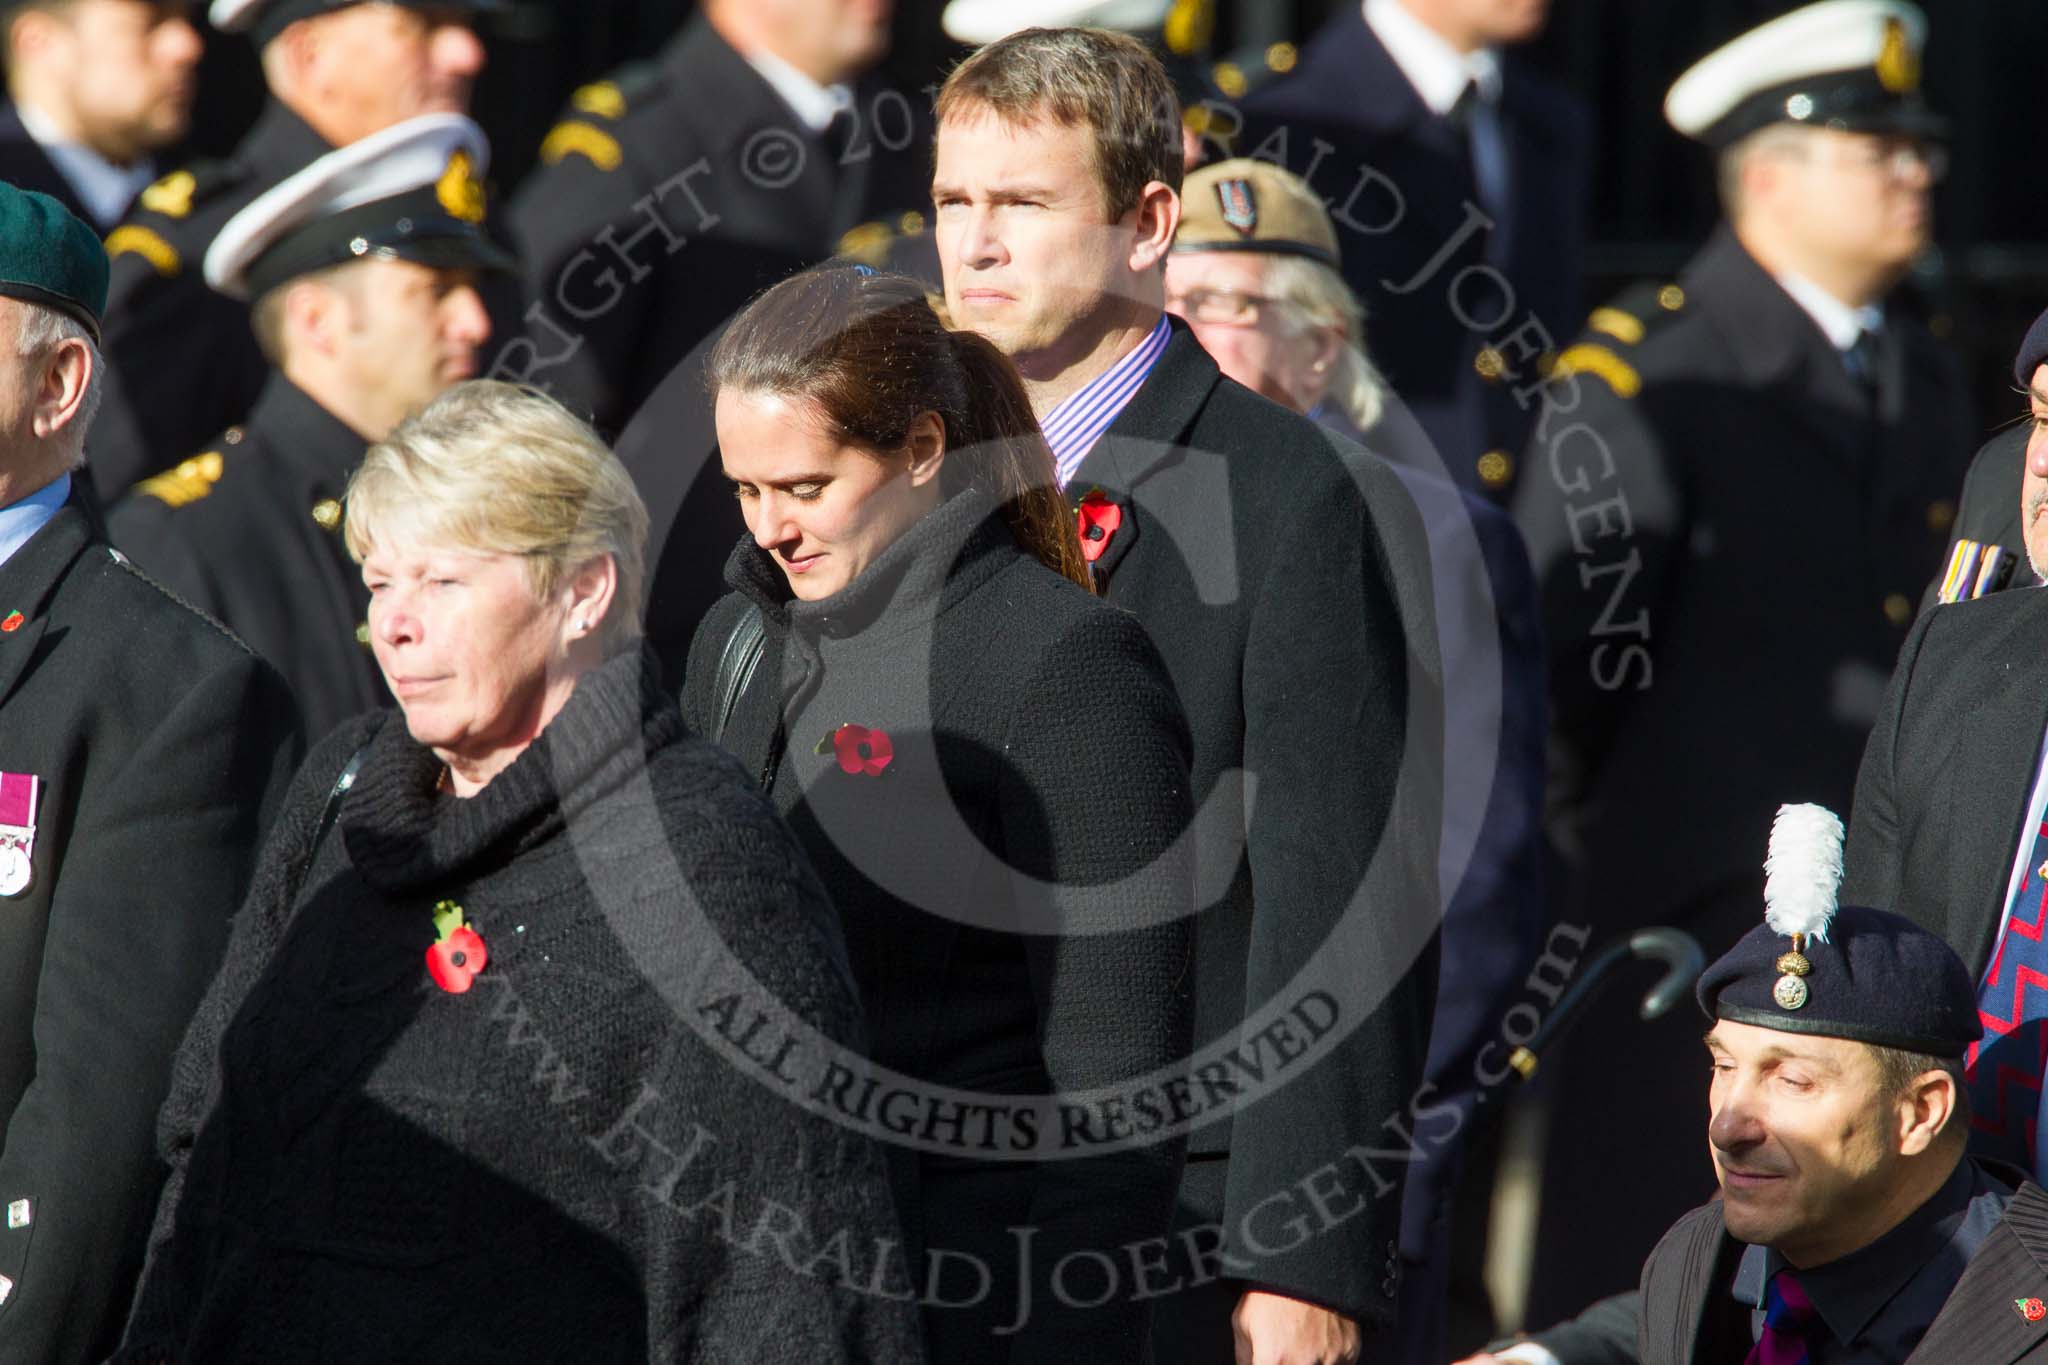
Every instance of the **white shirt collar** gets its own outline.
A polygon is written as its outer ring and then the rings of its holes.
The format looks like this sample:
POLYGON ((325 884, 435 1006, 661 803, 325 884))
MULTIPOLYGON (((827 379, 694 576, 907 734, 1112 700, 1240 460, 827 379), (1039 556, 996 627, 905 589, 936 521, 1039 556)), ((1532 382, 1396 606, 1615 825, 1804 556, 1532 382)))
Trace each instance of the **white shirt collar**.
POLYGON ((744 58, 813 133, 822 132, 836 113, 853 108, 852 91, 844 83, 824 87, 802 72, 763 48, 742 54, 744 58))
POLYGON ((1467 54, 1461 53, 1396 0, 1364 0, 1364 19, 1385 46, 1390 56, 1429 108, 1439 116, 1448 114, 1469 82, 1477 82, 1479 96, 1491 105, 1501 97, 1502 78, 1498 54, 1489 47, 1467 54))
POLYGON ((102 231, 118 223, 141 190, 155 179, 152 163, 146 158, 127 168, 114 165, 84 144, 63 140, 50 120, 28 105, 16 103, 16 111, 26 131, 39 144, 102 231))
POLYGON ((1852 307, 1803 277, 1788 272, 1776 276, 1777 281, 1803 310, 1810 315, 1837 350, 1847 351, 1865 330, 1874 333, 1882 330, 1884 319, 1883 310, 1875 305, 1852 307))

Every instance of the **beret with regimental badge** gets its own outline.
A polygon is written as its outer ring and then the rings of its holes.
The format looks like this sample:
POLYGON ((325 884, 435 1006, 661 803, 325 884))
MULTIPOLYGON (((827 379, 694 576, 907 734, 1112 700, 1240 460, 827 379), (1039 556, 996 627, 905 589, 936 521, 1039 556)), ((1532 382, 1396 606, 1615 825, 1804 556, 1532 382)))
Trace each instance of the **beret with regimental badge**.
POLYGON ((1783 123, 1856 132, 1893 133, 1937 139, 1945 135, 1946 123, 1926 106, 1920 94, 1921 58, 1928 25, 1921 10, 1903 0, 1820 0, 1746 32, 1694 64, 1670 87, 1663 110, 1674 129, 1719 150, 1768 125, 1783 123))
POLYGON ((1946 1058, 1961 1058, 1980 1035, 1977 994, 1966 966, 1945 940, 1895 913, 1867 907, 1837 907, 1836 897, 1842 871, 1842 824, 1833 813, 1818 805, 1781 806, 1773 827, 1767 868, 1766 919, 1702 974, 1697 987, 1698 1002, 1709 1017, 1780 1031, 1841 1038, 1946 1058))
POLYGON ((0 182, 0 294, 55 309, 77 320, 97 341, 108 290, 110 265, 98 235, 52 197, 0 182))
POLYGON ((489 164, 489 146, 481 129, 464 115, 441 113, 412 118, 328 154, 263 194, 227 221, 206 253, 204 271, 208 285, 235 298, 255 298, 300 275, 359 259, 398 259, 424 265, 512 271, 516 262, 484 233, 485 197, 481 179, 489 164))
MULTIPOLYGON (((209 22, 219 31, 231 33, 249 31, 258 47, 265 46, 292 24, 300 20, 348 7, 365 0, 213 0, 208 11, 209 22)), ((402 7, 436 13, 457 13, 469 15, 503 8, 502 0, 390 0, 402 7)))
POLYGON ((1339 246, 1329 213, 1318 196, 1298 176, 1269 162, 1247 158, 1236 158, 1201 167, 1187 176, 1182 192, 1183 214, 1173 248, 1174 252, 1246 252, 1305 257, 1335 268, 1339 263, 1339 246))

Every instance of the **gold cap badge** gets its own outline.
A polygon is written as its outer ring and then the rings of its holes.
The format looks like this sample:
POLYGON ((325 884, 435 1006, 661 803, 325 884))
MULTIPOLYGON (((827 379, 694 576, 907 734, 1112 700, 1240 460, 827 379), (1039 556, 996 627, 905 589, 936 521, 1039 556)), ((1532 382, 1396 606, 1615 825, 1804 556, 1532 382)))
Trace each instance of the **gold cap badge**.
POLYGON ((483 187, 473 174, 470 159, 466 152, 458 151, 451 155, 447 168, 435 187, 437 201, 451 216, 468 223, 479 223, 484 219, 485 201, 483 187))
POLYGON ((1895 17, 1884 20, 1884 35, 1875 68, 1878 78, 1884 89, 1893 94, 1905 94, 1918 89, 1921 79, 1921 62, 1908 41, 1903 23, 1895 17))

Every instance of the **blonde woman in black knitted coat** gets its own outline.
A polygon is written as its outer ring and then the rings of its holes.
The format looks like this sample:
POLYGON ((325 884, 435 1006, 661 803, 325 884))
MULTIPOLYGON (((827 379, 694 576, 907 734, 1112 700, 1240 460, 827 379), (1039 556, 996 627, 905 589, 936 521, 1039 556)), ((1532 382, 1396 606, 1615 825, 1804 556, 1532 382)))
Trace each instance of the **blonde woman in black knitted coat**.
POLYGON ((1054 485, 1051 459, 1011 364, 977 334, 947 332, 913 281, 830 267, 774 287, 732 324, 711 362, 720 450, 749 531, 727 567, 734 593, 709 613, 692 650, 683 709, 756 772, 816 865, 840 915, 880 1069, 826 1075, 814 1090, 839 1114, 888 1140, 934 1361, 1117 1365, 1144 1359, 1153 1296, 1133 1262, 1162 1260, 1184 1146, 1156 1099, 1187 1053, 1191 1012, 1189 733, 1164 667, 1138 621, 1093 597, 1074 515, 1054 485), (760 654, 743 686, 734 666, 756 621, 765 629, 760 654))
POLYGON ((741 989, 773 994, 813 1047, 858 1045, 857 1001, 821 890, 787 831, 727 756, 687 735, 636 635, 646 515, 623 469, 588 429, 543 395, 480 381, 455 387, 372 451, 349 489, 346 534, 371 590, 370 641, 400 709, 346 723, 311 755, 274 833, 222 967, 186 1039, 160 1130, 171 1173, 120 1360, 182 1362, 732 1362, 915 1361, 922 1357, 881 1151, 864 1136, 800 1109, 781 1078, 721 1033, 716 1003, 741 989))

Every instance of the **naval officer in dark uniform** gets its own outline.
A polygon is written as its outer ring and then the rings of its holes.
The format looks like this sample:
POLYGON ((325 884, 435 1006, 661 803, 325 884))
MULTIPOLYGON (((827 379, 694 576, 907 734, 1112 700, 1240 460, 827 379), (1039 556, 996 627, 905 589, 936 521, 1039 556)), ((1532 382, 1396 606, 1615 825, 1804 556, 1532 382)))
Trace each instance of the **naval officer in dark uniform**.
POLYGON ((75 479, 97 392, 97 334, 108 269, 97 234, 47 197, 0 185, 0 391, 8 395, 0 440, 0 1209, 0 1365, 85 1365, 105 1359, 117 1340, 144 1252, 163 1168, 154 1151, 155 1116, 169 1085, 173 1053, 220 956, 263 835, 301 748, 283 681, 228 633, 175 600, 108 547, 75 479))
POLYGON ((365 450, 449 385, 474 375, 490 326, 473 281, 479 269, 511 270, 513 262, 481 231, 488 147, 480 129, 462 114, 436 114, 414 119, 329 154, 263 196, 228 222, 206 257, 206 279, 227 296, 247 300, 264 348, 276 365, 247 419, 171 469, 146 480, 110 514, 110 536, 146 571, 235 630, 286 676, 314 735, 389 698, 361 632, 369 596, 339 534, 341 497, 365 450))
POLYGON ((270 98, 254 127, 229 158, 180 167, 146 189, 130 217, 106 238, 113 265, 106 332, 110 385, 89 453, 94 484, 104 500, 118 500, 137 480, 175 464, 251 408, 270 368, 251 337, 246 306, 207 287, 199 265, 227 220, 264 192, 332 150, 422 113, 467 111, 471 85, 483 63, 483 49, 466 25, 470 12, 491 7, 491 0, 373 3, 350 0, 215 0, 208 13, 216 29, 249 33, 261 52, 270 98))
POLYGON ((181 0, 22 0, 3 11, 7 100, 0 108, 0 181, 49 194, 101 233, 112 229, 130 209, 137 194, 155 178, 153 154, 186 135, 193 101, 195 71, 204 48, 181 0))
POLYGON ((1384 344, 1375 359, 1460 485, 1501 499, 1517 476, 1516 460, 1529 432, 1532 409, 1515 395, 1538 381, 1538 358, 1578 324, 1585 223, 1593 165, 1591 120, 1582 100, 1516 57, 1512 48, 1537 36, 1548 13, 1548 0, 1506 5, 1484 0, 1349 0, 1312 37, 1290 72, 1243 99, 1243 128, 1230 132, 1236 112, 1212 107, 1208 135, 1225 154, 1274 160, 1306 178, 1332 209, 1341 240, 1344 275, 1384 344))
MULTIPOLYGON (((753 295, 784 275, 842 252, 879 266, 902 234, 921 234, 930 205, 930 98, 898 91, 869 74, 888 44, 889 7, 849 0, 772 7, 743 0, 708 0, 661 55, 579 90, 540 148, 540 164, 512 203, 512 224, 528 282, 527 339, 501 352, 492 377, 540 385, 611 433, 618 432, 672 368, 753 295)), ((662 493, 642 487, 652 507, 662 493)))
MULTIPOLYGON (((1537 422, 1514 508, 1538 577, 1550 653, 1553 738, 1551 833, 1565 864, 1561 917, 1607 935, 1673 922, 1714 948, 1738 936, 1756 891, 1752 848, 1782 792, 1846 806, 1865 737, 1947 531, 1938 511, 1954 496, 1973 437, 1954 365, 1891 291, 1929 240, 1929 189, 1940 167, 1939 127, 1917 93, 1923 15, 1894 0, 1827 0, 1745 34, 1694 66, 1670 90, 1665 112, 1676 128, 1718 152, 1728 218, 1675 282, 1645 284, 1596 312, 1536 398, 1537 422)), ((1548 1151, 1532 1317, 1545 1322, 1628 1285, 1658 1232, 1705 1189, 1692 1152, 1699 1096, 1685 1083, 1696 1040, 1675 1020, 1645 1025, 1613 998, 1558 1065, 1557 1115, 1627 1112, 1633 1122, 1562 1129, 1548 1151), (1583 1215, 1586 1189, 1619 1186, 1632 1194, 1592 1224, 1583 1215), (1598 1041, 1631 1049, 1627 1070, 1598 1041)))

